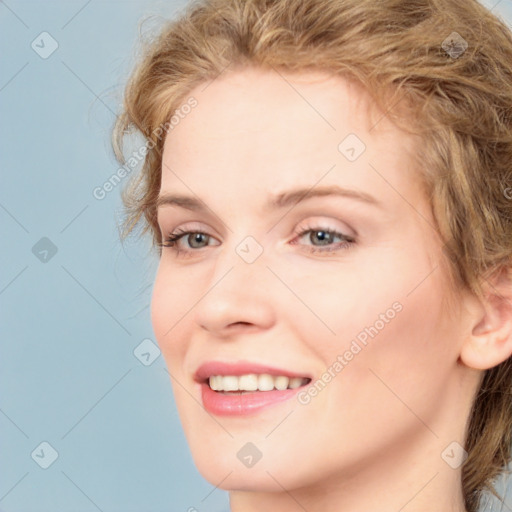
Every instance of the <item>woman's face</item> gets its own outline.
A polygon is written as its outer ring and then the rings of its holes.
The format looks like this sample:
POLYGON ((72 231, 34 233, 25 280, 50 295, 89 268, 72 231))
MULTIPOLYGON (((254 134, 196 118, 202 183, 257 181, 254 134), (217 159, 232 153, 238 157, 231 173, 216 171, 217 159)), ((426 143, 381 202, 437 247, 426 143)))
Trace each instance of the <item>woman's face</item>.
POLYGON ((468 401, 467 390, 461 386, 463 371, 458 359, 462 336, 459 316, 446 310, 447 279, 440 265, 441 243, 436 234, 432 214, 412 162, 413 140, 391 125, 383 114, 370 118, 366 94, 343 79, 320 74, 289 75, 250 69, 226 73, 191 92, 198 104, 169 132, 164 149, 158 219, 164 241, 172 234, 192 231, 162 251, 153 293, 151 321, 171 375, 177 406, 195 462, 205 478, 224 489, 267 490, 297 489, 335 478, 354 478, 376 468, 388 476, 404 464, 424 456, 439 471, 454 471, 442 460, 441 451, 454 440, 461 444, 468 401), (170 196, 186 196, 188 201, 176 201, 170 196))

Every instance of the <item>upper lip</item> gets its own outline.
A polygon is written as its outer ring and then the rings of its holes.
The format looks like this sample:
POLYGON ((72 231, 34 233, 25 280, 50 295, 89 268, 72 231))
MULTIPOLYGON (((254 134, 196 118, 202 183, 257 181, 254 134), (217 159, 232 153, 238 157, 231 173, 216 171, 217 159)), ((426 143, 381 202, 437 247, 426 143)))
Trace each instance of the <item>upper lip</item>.
POLYGON ((286 376, 291 378, 296 377, 307 378, 312 379, 309 374, 292 371, 286 369, 278 368, 268 365, 245 361, 235 362, 210 361, 200 365, 194 375, 194 380, 201 383, 208 381, 209 377, 214 375, 233 376, 237 376, 249 374, 267 374, 275 376, 286 376))

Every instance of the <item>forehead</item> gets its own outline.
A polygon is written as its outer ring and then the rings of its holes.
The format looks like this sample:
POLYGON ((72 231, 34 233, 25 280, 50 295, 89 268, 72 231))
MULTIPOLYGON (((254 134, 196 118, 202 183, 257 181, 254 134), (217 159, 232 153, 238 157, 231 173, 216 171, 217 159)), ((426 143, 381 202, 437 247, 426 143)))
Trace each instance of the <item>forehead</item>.
POLYGON ((385 115, 377 109, 366 92, 353 82, 321 72, 284 73, 280 71, 247 68, 220 75, 217 79, 200 85, 189 94, 197 100, 197 105, 169 132, 164 145, 162 180, 162 189, 178 189, 185 193, 187 184, 195 186, 197 195, 206 194, 218 183, 233 186, 238 183, 239 188, 277 190, 294 185, 311 186, 321 178, 323 184, 339 184, 382 188, 382 177, 375 173, 380 169, 386 173, 399 168, 403 174, 411 165, 410 155, 414 148, 414 140, 389 122, 385 115))

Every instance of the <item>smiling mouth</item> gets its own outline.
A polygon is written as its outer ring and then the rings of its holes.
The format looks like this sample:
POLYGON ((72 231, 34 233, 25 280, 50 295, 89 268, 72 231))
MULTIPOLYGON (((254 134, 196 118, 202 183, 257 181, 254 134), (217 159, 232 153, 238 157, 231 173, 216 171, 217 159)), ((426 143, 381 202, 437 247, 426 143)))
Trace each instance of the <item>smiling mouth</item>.
POLYGON ((266 392, 276 390, 283 391, 289 389, 295 389, 307 385, 312 380, 309 378, 299 377, 276 376, 268 374, 248 374, 239 376, 227 375, 211 375, 207 381, 210 389, 221 394, 233 395, 234 394, 245 394, 257 392, 266 392))

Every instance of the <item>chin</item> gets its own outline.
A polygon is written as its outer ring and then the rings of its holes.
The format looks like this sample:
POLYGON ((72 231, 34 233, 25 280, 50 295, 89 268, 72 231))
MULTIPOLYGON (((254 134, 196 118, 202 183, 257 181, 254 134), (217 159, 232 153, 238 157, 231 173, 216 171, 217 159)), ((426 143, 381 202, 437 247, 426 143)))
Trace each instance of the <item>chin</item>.
POLYGON ((227 465, 218 465, 209 461, 204 464, 196 463, 196 466, 202 477, 213 485, 223 490, 230 491, 234 490, 260 492, 271 492, 282 491, 282 486, 286 488, 292 488, 296 487, 296 483, 288 481, 283 474, 290 474, 290 471, 279 471, 279 469, 272 466, 265 466, 249 468, 236 467, 227 465), (281 485, 277 484, 276 479, 281 485))
MULTIPOLYGON (((241 448, 247 445, 238 435, 236 439, 230 439, 223 443, 203 442, 190 444, 193 458, 196 467, 204 479, 223 490, 234 490, 268 492, 282 491, 283 487, 289 489, 301 487, 316 477, 310 474, 304 464, 304 457, 295 450, 286 449, 282 454, 279 449, 270 442, 258 441, 264 436, 251 436, 261 449, 262 455, 252 466, 244 464, 244 454, 251 451, 241 452, 241 448)), ((251 463, 250 459, 247 464, 251 463)))

